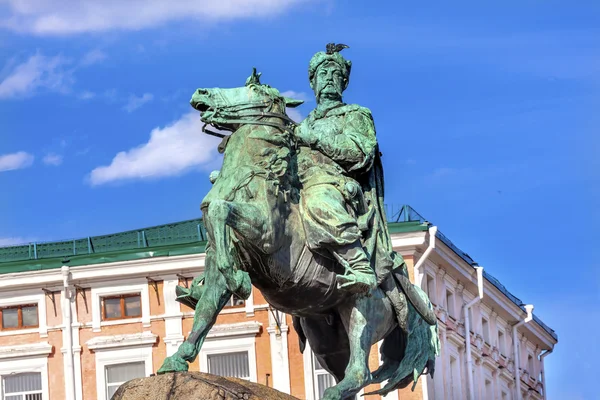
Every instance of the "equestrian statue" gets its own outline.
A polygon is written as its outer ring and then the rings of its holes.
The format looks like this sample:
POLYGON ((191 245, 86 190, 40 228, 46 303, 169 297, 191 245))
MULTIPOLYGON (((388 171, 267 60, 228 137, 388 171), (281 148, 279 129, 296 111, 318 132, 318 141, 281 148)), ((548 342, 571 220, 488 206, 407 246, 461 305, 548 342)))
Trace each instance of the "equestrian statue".
POLYGON ((315 94, 317 107, 298 125, 286 115, 286 108, 298 107, 303 102, 282 96, 278 90, 261 83, 255 68, 243 87, 227 89, 196 89, 191 100, 192 107, 200 112, 204 132, 223 137, 219 150, 224 156, 221 170, 211 174, 212 188, 200 205, 207 234, 205 273, 195 278, 190 290, 178 286, 178 301, 195 309, 193 329, 175 354, 165 359, 158 373, 186 371, 189 363, 194 361, 217 316, 233 295, 247 300, 253 284, 274 309, 291 315, 302 352, 308 342, 318 361, 335 378, 336 384, 325 391, 323 400, 351 399, 368 384, 388 382, 374 394, 385 394, 413 383, 413 390, 421 374, 433 374, 435 359, 439 352, 436 317, 427 295, 409 281, 406 264, 400 255, 393 251, 383 204, 384 192, 383 172, 373 119, 368 108, 342 102, 342 93, 347 88, 352 64, 339 53, 349 46, 329 44, 326 51, 316 53, 309 62, 309 83, 315 94), (368 362, 371 347, 380 340, 381 366, 371 373, 368 362), (227 135, 209 130, 206 125, 231 133, 227 135))

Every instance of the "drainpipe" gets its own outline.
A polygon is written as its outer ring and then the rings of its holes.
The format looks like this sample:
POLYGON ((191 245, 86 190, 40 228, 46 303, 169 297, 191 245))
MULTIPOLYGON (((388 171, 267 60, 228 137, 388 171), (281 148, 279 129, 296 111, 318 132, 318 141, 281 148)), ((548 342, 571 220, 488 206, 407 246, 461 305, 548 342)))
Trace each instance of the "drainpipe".
POLYGON ((518 349, 517 332, 517 328, 522 325, 531 321, 533 317, 532 313, 534 306, 532 305, 525 305, 527 315, 525 319, 520 321, 513 325, 512 331, 513 341, 513 348, 515 367, 515 388, 516 394, 514 399, 519 400, 522 398, 521 393, 520 368, 521 363, 519 354, 518 349))
POLYGON ((546 391, 545 378, 545 373, 544 358, 553 352, 553 349, 549 349, 540 355, 541 370, 542 378, 543 398, 543 400, 547 399, 546 391))
POLYGON ((69 266, 62 266, 61 270, 63 279, 63 290, 64 292, 62 308, 63 314, 63 323, 65 328, 64 333, 64 345, 66 349, 64 361, 65 373, 65 378, 66 400, 75 400, 75 387, 74 366, 73 343, 72 321, 71 298, 71 291, 69 287, 69 278, 70 270, 69 266))
POLYGON ((471 343, 470 336, 470 330, 469 309, 475 304, 481 300, 483 296, 483 267, 479 266, 476 267, 477 279, 478 295, 472 300, 464 306, 465 334, 467 364, 467 375, 469 395, 469 400, 475 400, 474 391, 474 387, 472 365, 471 343))
MULTIPOLYGON (((428 231, 429 233, 429 244, 427 248, 416 264, 413 267, 415 283, 421 285, 422 281, 422 276, 420 280, 416 278, 421 276, 419 270, 420 268, 425 262, 435 247, 436 243, 436 235, 438 230, 437 226, 431 226, 428 231)), ((427 379, 432 379, 428 376, 424 376, 422 380, 423 398, 428 400, 429 396, 427 392, 427 385, 426 383, 427 379)), ((388 395, 392 397, 392 394, 388 395)))
MULTIPOLYGON (((436 241, 436 234, 438 229, 437 226, 431 226, 429 229, 429 234, 430 236, 428 248, 426 250, 423 255, 414 266, 414 270, 416 274, 417 273, 419 268, 423 265, 426 260, 431 252, 435 247, 436 241)), ((415 278, 417 276, 415 273, 415 278)))

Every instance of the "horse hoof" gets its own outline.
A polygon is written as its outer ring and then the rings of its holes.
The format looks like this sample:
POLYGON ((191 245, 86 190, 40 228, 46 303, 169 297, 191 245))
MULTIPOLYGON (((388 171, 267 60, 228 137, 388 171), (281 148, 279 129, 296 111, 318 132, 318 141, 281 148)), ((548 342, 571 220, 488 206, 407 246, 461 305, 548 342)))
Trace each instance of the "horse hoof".
POLYGON ((162 365, 157 372, 157 374, 162 374, 172 372, 181 372, 188 371, 189 366, 187 362, 181 358, 173 356, 167 357, 164 361, 162 365))
POLYGON ((340 391, 338 390, 334 387, 329 387, 331 388, 326 389, 321 400, 340 400, 342 399, 340 391))

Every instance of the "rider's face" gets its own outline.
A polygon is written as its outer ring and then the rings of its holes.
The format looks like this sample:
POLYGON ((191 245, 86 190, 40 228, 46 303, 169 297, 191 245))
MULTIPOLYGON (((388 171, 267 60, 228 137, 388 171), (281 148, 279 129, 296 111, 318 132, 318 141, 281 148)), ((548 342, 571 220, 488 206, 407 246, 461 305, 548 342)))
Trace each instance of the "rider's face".
POLYGON ((321 65, 317 70, 315 77, 315 82, 314 89, 318 102, 320 99, 341 100, 344 84, 344 75, 341 69, 337 63, 332 62, 321 65))

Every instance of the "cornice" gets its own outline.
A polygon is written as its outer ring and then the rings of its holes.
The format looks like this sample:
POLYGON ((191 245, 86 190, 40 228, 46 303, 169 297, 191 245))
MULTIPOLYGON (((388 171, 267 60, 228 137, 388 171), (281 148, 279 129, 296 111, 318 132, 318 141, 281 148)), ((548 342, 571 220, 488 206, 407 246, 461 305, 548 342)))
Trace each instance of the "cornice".
POLYGON ((18 345, 0 346, 0 359, 7 359, 20 357, 24 357, 43 356, 47 357, 52 353, 53 346, 46 342, 41 342, 37 343, 18 345))
POLYGON ((212 339, 225 337, 244 336, 254 336, 259 333, 262 324, 256 321, 249 321, 240 323, 224 324, 214 325, 207 335, 207 339, 212 339))
POLYGON ((86 342, 88 349, 93 350, 99 350, 145 345, 150 346, 156 343, 158 335, 148 332, 143 332, 141 333, 106 336, 99 336, 91 339, 86 342))

